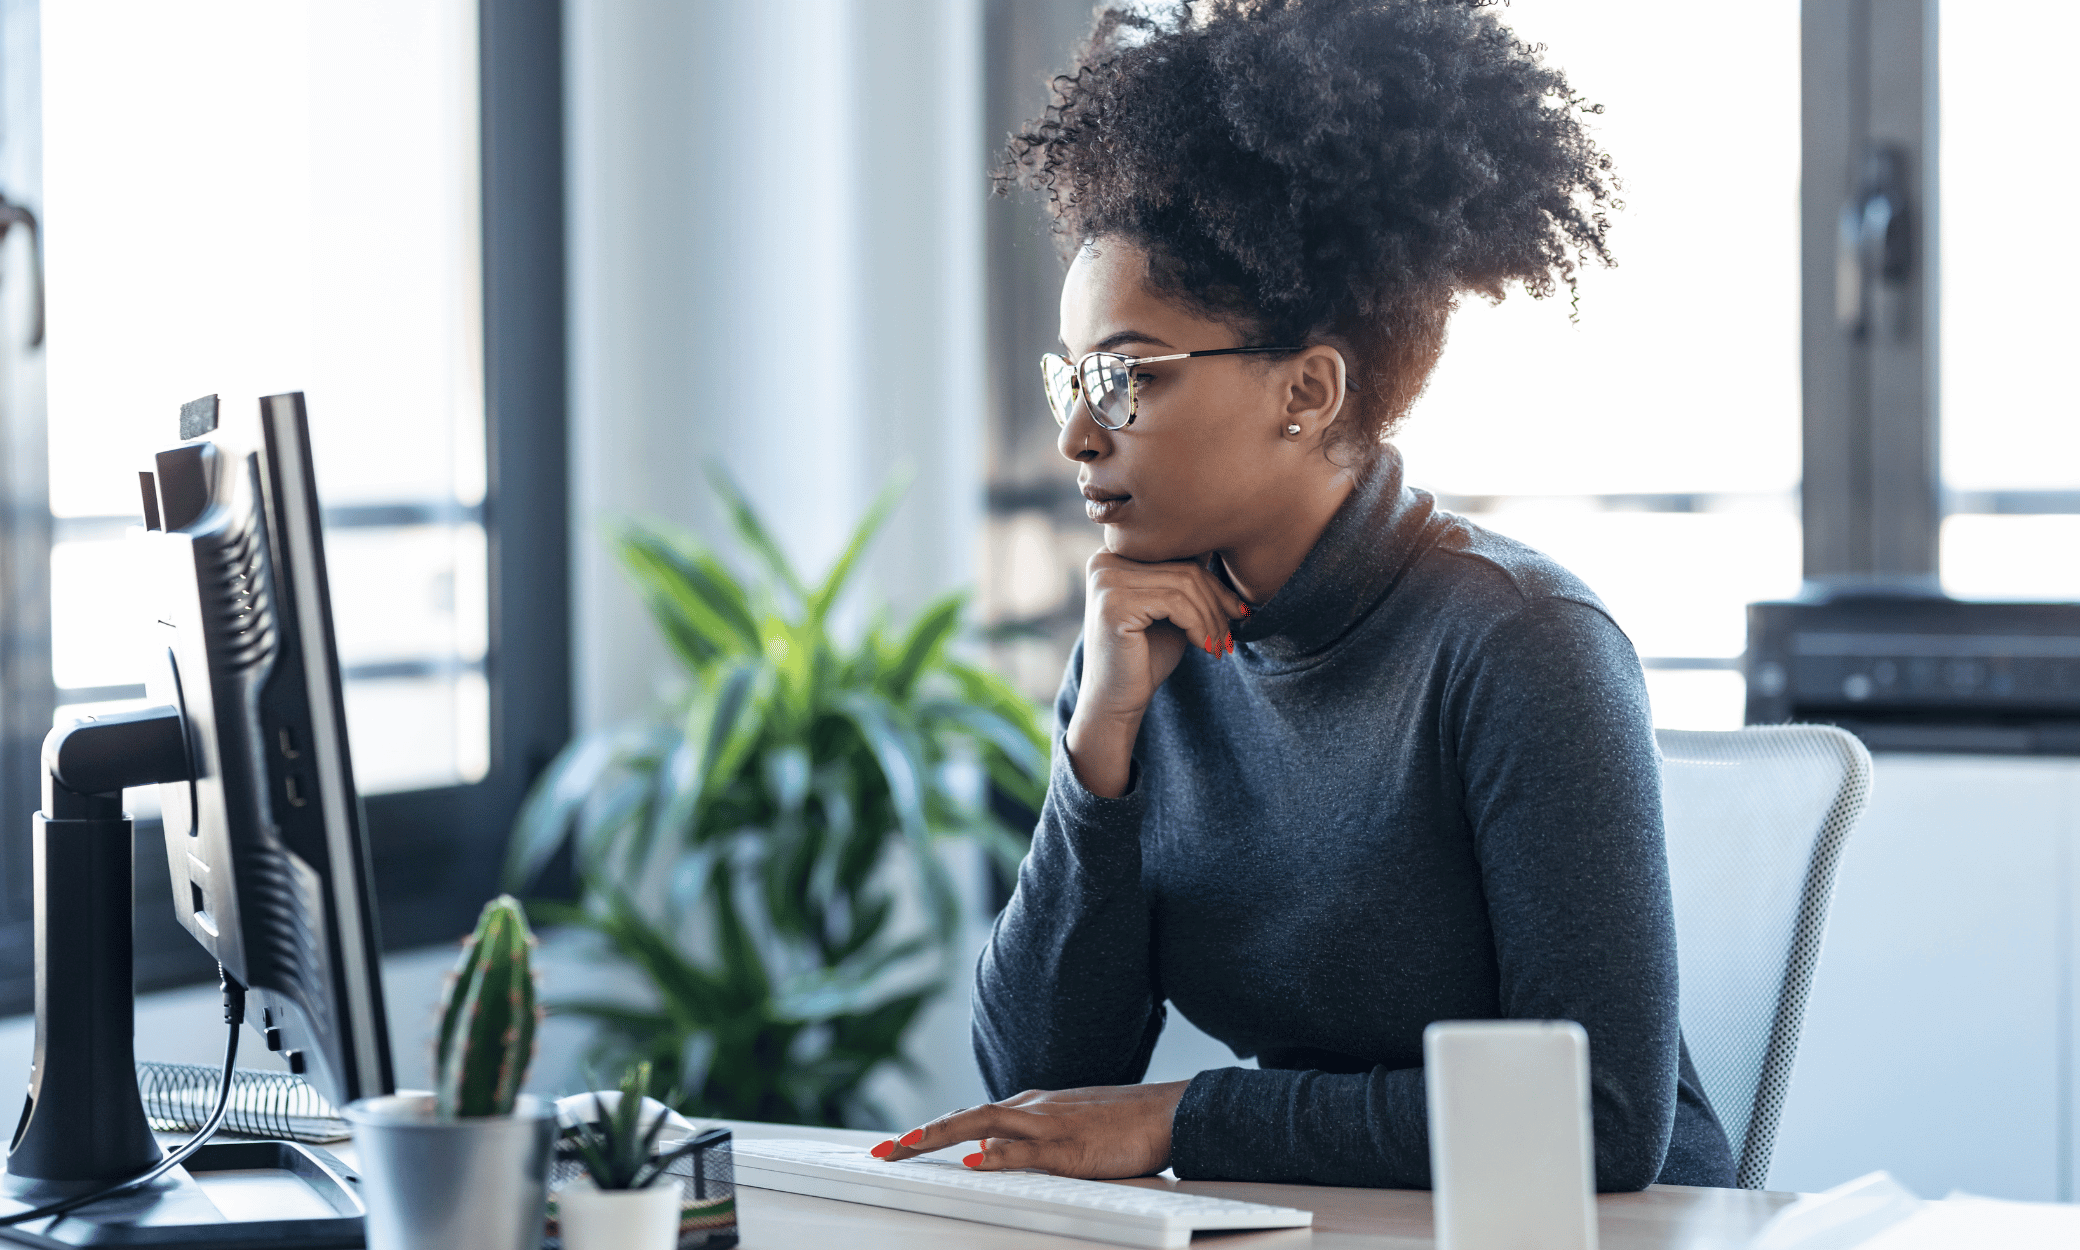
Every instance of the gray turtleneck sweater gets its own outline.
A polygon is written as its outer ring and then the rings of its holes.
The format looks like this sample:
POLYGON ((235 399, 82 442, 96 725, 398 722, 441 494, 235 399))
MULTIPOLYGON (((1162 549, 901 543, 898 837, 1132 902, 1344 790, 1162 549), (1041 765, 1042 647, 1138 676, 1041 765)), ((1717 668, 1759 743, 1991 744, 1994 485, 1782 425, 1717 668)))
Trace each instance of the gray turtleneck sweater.
POLYGON ((1392 449, 1367 472, 1291 580, 1237 629, 1232 659, 1190 650, 1153 699, 1140 730, 1130 791, 1118 799, 1095 796, 1079 783, 1058 740, 1079 695, 1080 643, 1057 701, 1058 734, 1050 790, 1015 892, 980 960, 974 1000, 974 1048, 992 1095, 1140 1081, 1169 1006, 1261 1068, 1209 1069, 1191 1080, 1173 1119, 1171 1166, 1179 1177, 1415 1188, 1430 1185, 1421 1033, 1437 1019, 1568 1018, 1588 1031, 1598 1188, 1630 1191, 1654 1182, 1730 1186, 1734 1172, 1727 1142, 1680 1044, 1675 949, 1655 746, 1640 666, 1628 641, 1585 585, 1539 553, 1437 509, 1430 495, 1407 487, 1392 449))

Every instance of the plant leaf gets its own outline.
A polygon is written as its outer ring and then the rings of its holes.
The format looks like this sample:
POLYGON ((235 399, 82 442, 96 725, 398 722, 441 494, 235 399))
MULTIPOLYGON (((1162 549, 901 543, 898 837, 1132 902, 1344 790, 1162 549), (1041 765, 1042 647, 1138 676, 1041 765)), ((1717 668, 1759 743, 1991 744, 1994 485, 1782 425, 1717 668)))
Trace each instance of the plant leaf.
POLYGON ((685 739, 697 749, 689 758, 683 771, 671 778, 672 784, 656 818, 658 829, 678 831, 686 841, 699 837, 703 807, 719 786, 732 779, 759 740, 765 719, 759 689, 772 681, 771 669, 762 658, 750 657, 733 663, 719 673, 713 685, 695 700, 686 718, 685 739))
POLYGON ((529 886, 570 836, 575 819, 615 761, 617 743, 626 736, 626 730, 608 729, 585 734, 562 748, 532 786, 515 821, 502 878, 502 888, 517 893, 529 886))
POLYGON ((1047 754, 1018 725, 997 711, 954 700, 932 700, 921 703, 917 709, 922 720, 945 722, 957 727, 967 735, 1002 753, 1008 761, 1029 779, 1044 784, 1048 774, 1047 754))
POLYGON ((935 851, 925 810, 926 771, 919 750, 909 736, 902 731, 887 700, 866 692, 847 692, 838 702, 870 749, 887 784, 890 799, 921 880, 935 927, 947 941, 958 927, 958 901, 944 866, 935 851))
POLYGON ((896 660, 879 678, 877 685, 890 699, 900 703, 908 700, 920 675, 939 659, 947 644, 959 627, 967 602, 966 591, 954 591, 935 599, 919 615, 902 643, 896 660))
POLYGON ((616 553, 651 609, 652 615, 689 668, 696 672, 718 655, 758 650, 759 636, 746 592, 729 571, 688 536, 669 536, 655 523, 632 523, 623 528, 616 541, 616 553))
POLYGON ((1051 735, 1042 726, 1038 709, 1000 675, 965 662, 949 659, 940 666, 959 682, 966 702, 989 709, 1015 725, 1044 754, 1050 749, 1051 735))
POLYGON ((805 623, 812 623, 819 628, 845 587, 864 553, 908 488, 908 473, 899 475, 882 488, 854 529, 846 546, 820 584, 809 596, 806 602, 805 623))
POLYGON ((807 591, 781 547, 764 526, 747 496, 720 463, 711 463, 708 468, 709 480, 744 545, 758 557, 795 604, 806 602, 807 591))

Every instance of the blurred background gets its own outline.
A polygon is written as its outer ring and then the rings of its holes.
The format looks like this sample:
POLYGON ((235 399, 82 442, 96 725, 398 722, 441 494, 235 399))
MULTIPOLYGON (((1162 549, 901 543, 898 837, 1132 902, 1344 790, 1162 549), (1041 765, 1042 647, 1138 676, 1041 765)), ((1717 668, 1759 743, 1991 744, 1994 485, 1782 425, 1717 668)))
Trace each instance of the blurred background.
MULTIPOLYGON (((284 389, 309 395, 357 775, 370 807, 401 1057, 413 1068, 446 949, 497 884, 521 797, 574 737, 681 715, 704 679, 668 646, 615 544, 638 520, 759 579, 706 477, 720 465, 805 577, 821 575, 888 482, 908 481, 829 628, 849 648, 885 615, 897 629, 949 590, 972 594, 948 652, 1044 707, 1081 622, 1080 567, 1096 544, 1042 398, 1034 359, 1054 346, 1059 264, 1037 204, 989 197, 988 167, 1090 21, 1088 0, 357 0, 0 0, 0 193, 40 221, 0 233, 0 699, 6 812, 34 808, 34 746, 54 719, 142 699, 144 660, 123 532, 138 521, 135 469, 173 437, 180 402, 217 392, 231 411, 284 389)), ((1808 573, 1801 320, 1815 280, 1801 258, 1801 147, 1816 93, 1810 2, 1679 7, 1642 0, 1517 0, 1502 16, 1604 110, 1595 127, 1625 184, 1613 269, 1586 274, 1579 300, 1468 301, 1400 444, 1412 479, 1452 508, 1547 551, 1589 581, 1640 650, 1659 726, 1732 729, 1744 720, 1746 604, 1796 595, 1808 573)), ((1888 1165, 1916 1187, 2071 1200, 2075 1181, 2080 784, 2069 760, 1903 764, 1889 793, 1938 815, 1941 853, 1853 851, 1785 1128, 1772 1187, 1818 1188, 1888 1165), (1901 1082, 1947 1089, 1942 1132, 1916 1121, 1901 1082), (1916 916, 1927 947, 1895 941, 1894 913, 1916 916)), ((2041 220, 2080 193, 2059 143, 2073 108, 2055 57, 2080 33, 2079 14, 1927 3, 1927 85, 1929 382, 1939 416, 1939 586, 1958 599, 2080 600, 2080 411, 2065 375, 2080 315, 2057 281, 2041 220)), ((887 1055, 863 1068, 846 1117, 903 1125, 983 1096, 967 1050, 965 969, 1008 880, 987 842, 1000 825, 1023 837, 1016 795, 980 781, 974 749, 932 756, 963 816, 936 823, 962 918, 887 1055)), ((140 983, 165 990, 209 971, 164 914, 165 867, 140 837, 140 983)), ((0 839, 0 1007, 28 1009, 26 839, 0 839)), ((650 1003, 657 990, 602 937, 569 927, 549 975, 650 1003)), ((570 1089, 603 1037, 586 1017, 562 1016, 548 1035, 535 1084, 570 1089)), ((162 1058, 214 1047, 210 1005, 178 990, 152 1001, 162 1058)), ((1174 1015, 1151 1080, 1235 1061, 1174 1015)), ((529 887, 582 901, 587 866, 565 849, 529 887)), ((882 886, 902 927, 924 906, 900 873, 882 886)), ((690 1025, 671 1035, 689 1074, 706 1070, 690 1025)), ((0 1066, 27 1048, 19 1019, 0 1027, 0 1066)))

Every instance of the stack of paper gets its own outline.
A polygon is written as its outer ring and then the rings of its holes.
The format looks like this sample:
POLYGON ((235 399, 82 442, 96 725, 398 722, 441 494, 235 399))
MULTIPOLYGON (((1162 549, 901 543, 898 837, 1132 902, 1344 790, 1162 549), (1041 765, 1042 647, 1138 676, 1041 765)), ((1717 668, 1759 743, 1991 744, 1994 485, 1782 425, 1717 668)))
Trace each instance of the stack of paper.
POLYGON ((2002 1250, 2069 1250, 2080 1245, 2080 1205, 2012 1202, 1955 1194, 1942 1201, 1922 1202, 1885 1172, 1876 1172, 1820 1194, 1808 1195, 1783 1210, 1751 1241, 1751 1250, 1955 1250, 1959 1247, 1998 1247, 2002 1250))

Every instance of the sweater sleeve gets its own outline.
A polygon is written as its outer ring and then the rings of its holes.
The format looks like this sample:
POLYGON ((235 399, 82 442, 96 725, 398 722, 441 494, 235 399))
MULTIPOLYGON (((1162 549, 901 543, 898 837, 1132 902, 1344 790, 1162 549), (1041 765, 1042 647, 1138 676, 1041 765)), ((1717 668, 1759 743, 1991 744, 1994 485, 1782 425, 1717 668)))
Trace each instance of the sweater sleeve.
POLYGON ((1136 759, 1125 795, 1107 799, 1085 789, 1070 765, 1063 737, 1078 691, 1082 654, 1080 642, 1071 657, 1058 699, 1051 775, 1039 822, 1012 896, 979 959, 973 999, 973 1044, 990 1096, 1001 1099, 1023 1090, 1134 1083, 1142 1077, 1163 1022, 1162 996, 1153 985, 1148 911, 1142 887, 1140 835, 1147 801, 1136 759))
MULTIPOLYGON (((1443 747, 1455 760, 1492 930, 1502 1018, 1575 1020, 1589 1033, 1596 1183, 1604 1191, 1638 1190, 1655 1181, 1669 1144, 1675 1113, 1679 1044, 1674 927, 1661 823, 1659 764, 1640 665, 1626 637, 1599 609, 1569 599, 1537 600, 1495 627, 1456 670, 1444 695, 1443 747)), ((1354 1073, 1227 1069, 1200 1073, 1181 1100, 1173 1125, 1172 1166, 1179 1177, 1301 1181, 1366 1186, 1427 1187, 1430 1183, 1425 1075, 1420 1067, 1354 1073)))

